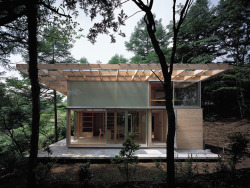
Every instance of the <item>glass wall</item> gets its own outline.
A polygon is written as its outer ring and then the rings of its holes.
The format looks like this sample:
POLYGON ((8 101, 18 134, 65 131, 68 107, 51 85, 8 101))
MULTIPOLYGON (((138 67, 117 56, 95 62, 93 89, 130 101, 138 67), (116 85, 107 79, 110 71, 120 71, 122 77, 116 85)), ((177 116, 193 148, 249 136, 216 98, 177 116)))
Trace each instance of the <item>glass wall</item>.
POLYGON ((68 109, 68 114, 70 113, 69 117, 73 117, 68 119, 68 131, 67 135, 68 139, 68 146, 103 146, 107 145, 112 146, 121 146, 124 140, 124 136, 126 132, 134 132, 138 134, 135 140, 136 143, 141 144, 146 144, 146 110, 117 110, 95 109, 85 109, 77 110, 79 109, 72 110, 68 109))
POLYGON ((107 136, 107 144, 120 144, 122 143, 124 139, 124 135, 126 131, 125 122, 125 112, 124 110, 116 111, 109 110, 106 114, 107 114, 106 119, 107 129, 106 134, 107 132, 106 138, 107 136))
POLYGON ((124 140, 124 136, 126 132, 133 132, 138 134, 135 140, 136 143, 141 144, 146 144, 146 111, 144 110, 112 110, 114 111, 111 110, 107 111, 107 119, 106 117, 107 125, 107 132, 106 130, 107 136, 107 144, 122 144, 124 140))
POLYGON ((199 106, 200 108, 200 82, 174 82, 174 106, 199 106))
POLYGON ((68 123, 72 124, 73 122, 73 126, 68 126, 68 136, 71 135, 69 141, 70 139, 70 145, 96 145, 98 146, 105 145, 105 111, 102 109, 86 109, 82 110, 71 110, 74 111, 74 117, 69 121, 68 119, 68 123))
POLYGON ((141 111, 129 110, 128 113, 128 131, 131 132, 137 133, 137 138, 136 136, 135 142, 138 144, 146 144, 146 113, 145 111, 141 111))
POLYGON ((150 105, 153 106, 164 106, 165 104, 165 95, 163 85, 160 83, 150 83, 150 89, 151 87, 150 96, 151 94, 150 105))

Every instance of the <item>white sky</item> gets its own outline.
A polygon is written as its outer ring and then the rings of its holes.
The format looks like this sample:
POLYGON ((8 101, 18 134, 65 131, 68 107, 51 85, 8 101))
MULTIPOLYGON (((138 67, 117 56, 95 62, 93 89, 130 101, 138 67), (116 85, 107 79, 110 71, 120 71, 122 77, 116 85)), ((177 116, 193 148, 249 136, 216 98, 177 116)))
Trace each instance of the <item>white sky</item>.
MULTIPOLYGON (((82 38, 74 43, 74 47, 71 51, 73 57, 78 60, 83 57, 87 58, 90 63, 95 63, 100 60, 102 63, 106 63, 116 54, 123 55, 128 59, 135 55, 131 52, 126 51, 125 45, 125 41, 129 41, 129 39, 138 21, 144 16, 144 12, 140 12, 135 15, 127 20, 126 21, 126 25, 119 28, 127 35, 124 38, 116 34, 116 43, 110 43, 110 37, 107 35, 98 35, 97 41, 94 45, 89 42, 86 38, 82 38)), ((162 19, 163 26, 166 26, 172 19, 172 0, 155 0, 152 11, 156 15, 156 19, 162 19)), ((84 30, 83 34, 86 36, 90 27, 95 23, 91 21, 83 12, 78 12, 80 13, 76 20, 80 23, 80 25, 84 30)), ((124 3, 122 8, 128 16, 132 15, 139 10, 135 4, 131 1, 127 1, 129 2, 124 3)), ((18 63, 24 63, 20 55, 12 56, 11 61, 13 66, 18 63)), ((212 5, 217 5, 219 0, 210 0, 212 5)), ((177 0, 177 5, 181 3, 183 4, 186 0, 177 0)), ((60 0, 57 0, 57 4, 61 2, 60 0)), ((17 73, 14 72, 10 75, 14 75, 17 73)))

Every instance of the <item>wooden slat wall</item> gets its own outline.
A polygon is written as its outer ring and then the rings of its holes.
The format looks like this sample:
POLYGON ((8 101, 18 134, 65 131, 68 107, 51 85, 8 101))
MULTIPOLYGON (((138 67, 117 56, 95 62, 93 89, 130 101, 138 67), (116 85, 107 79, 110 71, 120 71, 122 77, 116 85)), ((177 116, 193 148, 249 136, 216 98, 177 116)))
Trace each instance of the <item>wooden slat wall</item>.
POLYGON ((177 148, 180 149, 203 149, 203 110, 201 109, 177 109, 177 148))

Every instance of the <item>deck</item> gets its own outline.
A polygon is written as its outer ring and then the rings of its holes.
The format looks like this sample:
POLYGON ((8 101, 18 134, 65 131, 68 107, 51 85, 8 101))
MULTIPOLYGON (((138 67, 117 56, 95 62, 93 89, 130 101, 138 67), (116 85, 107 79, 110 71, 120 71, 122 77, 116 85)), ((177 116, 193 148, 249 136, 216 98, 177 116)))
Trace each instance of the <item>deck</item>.
MULTIPOLYGON (((79 147, 77 148, 67 148, 66 145, 66 139, 65 139, 58 142, 51 145, 50 144, 50 149, 51 149, 53 153, 50 157, 54 157, 60 159, 81 159, 104 160, 108 160, 114 158, 115 155, 119 155, 120 148, 95 147, 93 148, 86 147, 82 148, 79 147)), ((219 156, 218 155, 213 153, 209 150, 175 150, 175 160, 183 160, 191 158, 195 160, 218 160, 219 156)), ((166 149, 164 148, 143 148, 136 152, 136 156, 138 156, 139 160, 162 160, 166 159, 166 149)), ((40 158, 44 158, 48 157, 48 154, 42 150, 38 150, 38 157, 40 158)))

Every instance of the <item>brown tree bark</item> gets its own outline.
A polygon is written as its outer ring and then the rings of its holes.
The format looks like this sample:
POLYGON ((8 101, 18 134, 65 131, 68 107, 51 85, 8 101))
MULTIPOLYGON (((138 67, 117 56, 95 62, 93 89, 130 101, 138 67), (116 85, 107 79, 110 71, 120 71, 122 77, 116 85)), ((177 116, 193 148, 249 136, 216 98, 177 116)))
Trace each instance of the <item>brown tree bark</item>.
POLYGON ((38 1, 36 0, 28 0, 26 7, 27 5, 28 29, 28 34, 29 38, 28 42, 29 58, 29 76, 31 84, 32 104, 32 110, 31 139, 30 153, 28 167, 28 179, 27 186, 30 187, 36 187, 36 177, 34 172, 34 168, 35 168, 37 164, 38 144, 39 135, 40 113, 40 87, 38 79, 37 53, 37 5, 38 1))

